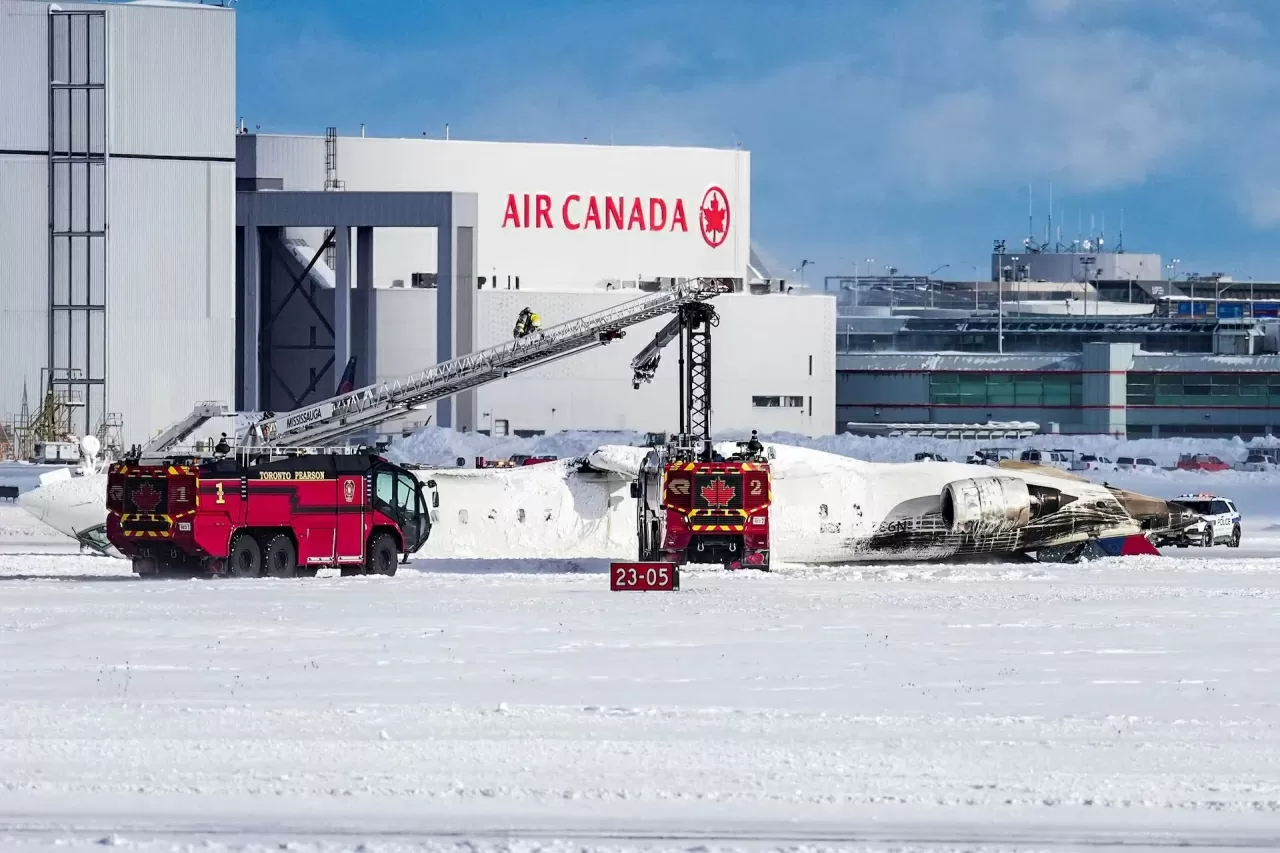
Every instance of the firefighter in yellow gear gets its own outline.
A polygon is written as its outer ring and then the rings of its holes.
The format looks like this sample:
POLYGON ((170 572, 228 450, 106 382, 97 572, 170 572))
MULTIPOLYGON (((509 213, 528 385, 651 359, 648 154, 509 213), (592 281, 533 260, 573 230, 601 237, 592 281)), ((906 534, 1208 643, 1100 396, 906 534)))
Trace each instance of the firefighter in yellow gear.
POLYGON ((525 307, 519 313, 513 332, 513 337, 518 339, 540 329, 541 322, 540 315, 525 307))

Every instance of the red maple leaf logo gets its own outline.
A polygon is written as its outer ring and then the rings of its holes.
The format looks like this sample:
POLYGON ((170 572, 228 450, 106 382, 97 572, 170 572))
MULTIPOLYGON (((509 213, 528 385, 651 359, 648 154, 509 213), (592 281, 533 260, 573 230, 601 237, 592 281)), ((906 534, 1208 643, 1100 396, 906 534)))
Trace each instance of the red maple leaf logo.
POLYGON ((147 482, 132 492, 131 499, 136 509, 140 512, 154 512, 160 502, 161 494, 151 483, 147 482))
POLYGON ((736 489, 728 484, 721 478, 717 478, 700 490, 702 497, 707 504, 713 507, 726 507, 736 494, 736 489))
POLYGON ((723 244, 727 238, 730 221, 730 212, 727 194, 719 186, 713 186, 705 192, 699 211, 700 226, 703 239, 710 247, 715 248, 723 244))

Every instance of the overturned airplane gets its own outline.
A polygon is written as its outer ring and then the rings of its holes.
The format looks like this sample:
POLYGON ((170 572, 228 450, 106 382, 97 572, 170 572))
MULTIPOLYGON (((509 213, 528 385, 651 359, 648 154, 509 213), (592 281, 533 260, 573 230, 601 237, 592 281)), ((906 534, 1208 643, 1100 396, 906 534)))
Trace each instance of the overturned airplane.
MULTIPOLYGON (((1149 540, 1192 526, 1200 517, 1179 504, 1092 482, 1058 469, 1008 462, 995 469, 951 462, 872 463, 814 450, 773 443, 772 543, 774 562, 830 565, 864 562, 952 561, 979 558, 1024 558, 1055 562, 1116 553, 1156 553, 1149 540)), ((518 560, 595 558, 629 560, 637 558, 636 505, 628 493, 647 450, 641 447, 605 446, 583 458, 510 469, 423 468, 415 473, 437 480, 441 507, 433 511, 433 533, 418 558, 518 560)), ((106 475, 90 474, 49 483, 20 497, 20 504, 39 519, 97 552, 118 557, 104 537, 106 475)))

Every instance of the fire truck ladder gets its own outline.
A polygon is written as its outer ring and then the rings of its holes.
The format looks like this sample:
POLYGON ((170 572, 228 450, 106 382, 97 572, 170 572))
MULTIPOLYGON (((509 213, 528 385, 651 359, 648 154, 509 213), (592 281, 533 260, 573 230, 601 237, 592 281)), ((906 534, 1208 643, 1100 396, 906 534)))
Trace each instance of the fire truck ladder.
MULTIPOLYGON (((701 303, 734 289, 731 279, 705 278, 692 280, 644 297, 445 362, 401 379, 374 384, 295 411, 266 417, 251 426, 237 441, 240 446, 315 447, 394 419, 426 404, 559 359, 576 355, 621 337, 625 328, 701 303)), ((145 456, 159 455, 187 437, 207 420, 230 413, 224 406, 203 404, 182 421, 161 433, 142 450, 145 456)))
POLYGON ((676 315, 632 361, 634 389, 654 378, 663 348, 680 337, 679 433, 674 444, 673 454, 688 459, 709 457, 711 450, 710 440, 711 390, 711 329, 719 323, 719 316, 712 306, 703 302, 690 302, 680 307, 676 315))

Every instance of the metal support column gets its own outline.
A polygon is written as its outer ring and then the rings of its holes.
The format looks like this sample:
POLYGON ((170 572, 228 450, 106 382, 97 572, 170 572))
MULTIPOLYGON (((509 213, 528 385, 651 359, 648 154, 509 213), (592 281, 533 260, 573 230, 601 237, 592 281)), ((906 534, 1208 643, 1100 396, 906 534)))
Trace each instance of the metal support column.
POLYGON ((69 429, 80 436, 94 432, 107 417, 107 209, 108 170, 107 47, 105 11, 64 11, 50 5, 48 21, 48 306, 48 373, 51 391, 74 408, 69 429))
POLYGON ((340 376, 352 353, 351 270, 351 228, 346 225, 338 225, 334 232, 335 255, 334 324, 334 384, 335 391, 340 376))
POLYGON ((238 306, 241 312, 239 320, 241 337, 240 348, 241 373, 239 379, 241 385, 239 406, 248 411, 258 411, 261 404, 261 386, 260 381, 262 353, 259 344, 263 296, 262 287, 262 262, 260 229, 254 223, 242 227, 242 295, 238 306))
MULTIPOLYGON (((452 225, 452 211, 448 222, 437 225, 437 364, 452 360, 455 356, 455 326, 456 306, 455 279, 455 229, 452 225)), ((445 397, 436 401, 436 424, 441 427, 454 428, 454 409, 452 397, 445 397)))
MULTIPOLYGON (((358 359, 355 377, 355 387, 366 386, 376 381, 376 294, 374 290, 373 268, 374 252, 374 229, 370 227, 357 227, 356 232, 356 253, 354 303, 352 307, 353 327, 353 353, 358 359)), ((338 379, 345 368, 345 363, 337 366, 338 379)))

